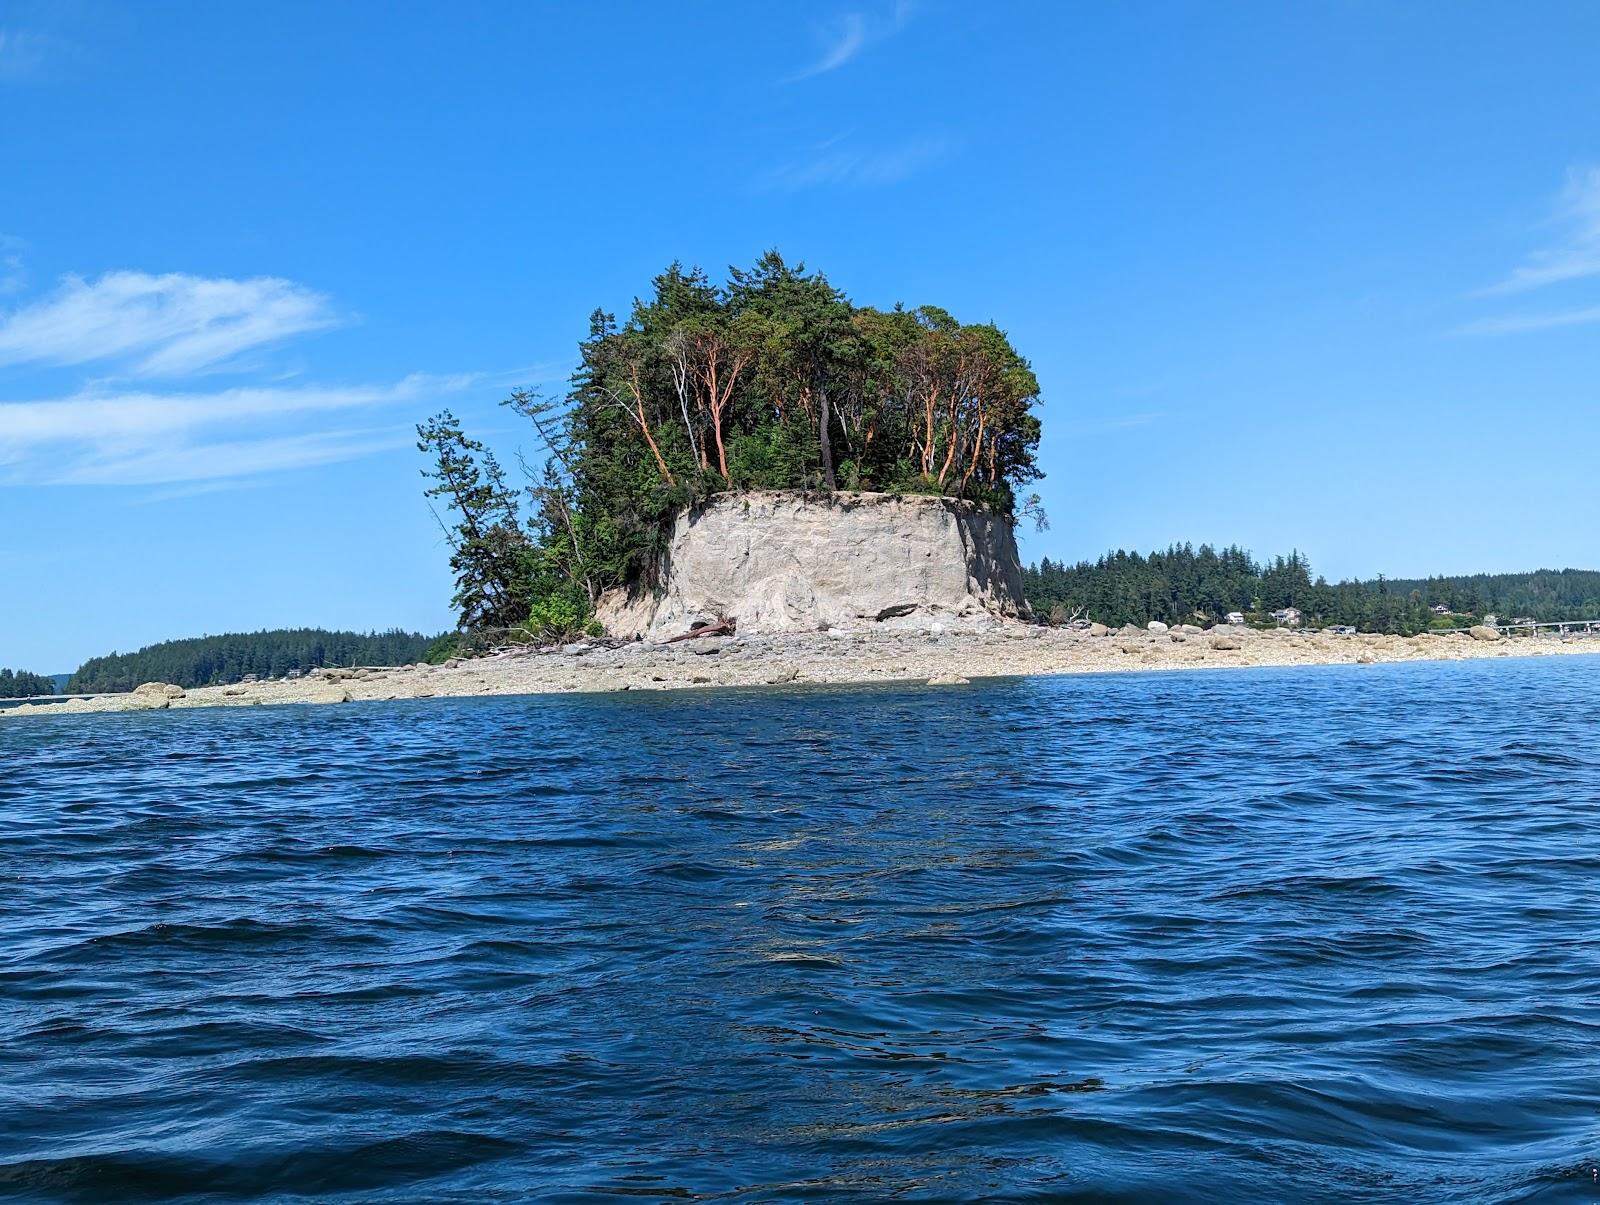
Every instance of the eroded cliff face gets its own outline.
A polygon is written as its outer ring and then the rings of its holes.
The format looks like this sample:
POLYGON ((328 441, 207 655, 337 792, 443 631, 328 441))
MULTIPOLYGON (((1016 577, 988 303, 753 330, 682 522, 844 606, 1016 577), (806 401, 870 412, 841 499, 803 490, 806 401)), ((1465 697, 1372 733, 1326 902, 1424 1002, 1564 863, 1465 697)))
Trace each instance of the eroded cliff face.
POLYGON ((775 492, 718 496, 678 516, 661 570, 661 589, 628 599, 620 590, 603 597, 597 616, 613 635, 658 637, 686 631, 694 621, 724 614, 736 618, 741 633, 812 631, 823 625, 850 628, 872 625, 923 627, 935 621, 961 622, 1026 616, 1018 556, 1010 520, 957 499, 842 493, 825 498, 775 492))

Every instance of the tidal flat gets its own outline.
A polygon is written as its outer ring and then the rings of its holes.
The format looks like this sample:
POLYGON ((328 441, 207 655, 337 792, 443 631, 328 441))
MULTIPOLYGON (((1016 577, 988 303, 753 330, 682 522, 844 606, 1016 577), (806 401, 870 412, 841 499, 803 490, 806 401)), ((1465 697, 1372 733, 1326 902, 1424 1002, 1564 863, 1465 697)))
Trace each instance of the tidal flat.
POLYGON ((1463 633, 1409 637, 1243 629, 1112 632, 1103 635, 1017 623, 979 623, 927 629, 838 628, 816 633, 736 636, 671 643, 582 641, 546 649, 524 647, 446 665, 325 669, 295 680, 273 680, 187 690, 155 683, 138 692, 0 709, 0 719, 105 712, 292 704, 334 704, 447 697, 689 690, 718 687, 955 682, 997 677, 1027 677, 1154 670, 1203 670, 1584 655, 1600 654, 1600 637, 1474 639, 1463 633))

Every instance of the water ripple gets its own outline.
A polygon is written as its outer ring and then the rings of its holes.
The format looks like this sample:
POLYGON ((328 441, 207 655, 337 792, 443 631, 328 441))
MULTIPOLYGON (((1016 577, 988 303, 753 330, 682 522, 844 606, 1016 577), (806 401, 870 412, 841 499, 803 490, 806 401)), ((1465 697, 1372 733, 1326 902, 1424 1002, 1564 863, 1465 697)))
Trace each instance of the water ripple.
POLYGON ((451 701, 57 718, 0 725, 0 1197, 36 1200, 1046 1200, 1593 1200, 1600 1146, 1600 858, 1591 839, 1600 778, 1593 661, 1561 660, 996 682, 958 691, 886 688, 451 701))

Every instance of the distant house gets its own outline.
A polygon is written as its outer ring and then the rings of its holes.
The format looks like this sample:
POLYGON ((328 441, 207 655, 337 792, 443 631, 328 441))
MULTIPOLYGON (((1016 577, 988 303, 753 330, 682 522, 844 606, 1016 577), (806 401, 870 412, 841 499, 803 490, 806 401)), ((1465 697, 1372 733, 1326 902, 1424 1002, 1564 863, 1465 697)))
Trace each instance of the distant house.
POLYGON ((1483 616, 1482 623, 1484 626, 1493 627, 1498 626, 1499 620, 1496 614, 1491 613, 1483 616))
POLYGON ((1272 618, 1280 625, 1293 627, 1301 625, 1301 613, 1297 608, 1289 607, 1272 612, 1272 618))
POLYGON ((1241 626, 1245 624, 1246 620, 1243 613, 1236 611, 1231 611, 1226 614, 1225 619, 1227 624, 1235 626, 1241 626))
POLYGON ((1435 604, 1430 609, 1433 614, 1438 615, 1448 615, 1452 613, 1450 608, 1444 604, 1435 604))

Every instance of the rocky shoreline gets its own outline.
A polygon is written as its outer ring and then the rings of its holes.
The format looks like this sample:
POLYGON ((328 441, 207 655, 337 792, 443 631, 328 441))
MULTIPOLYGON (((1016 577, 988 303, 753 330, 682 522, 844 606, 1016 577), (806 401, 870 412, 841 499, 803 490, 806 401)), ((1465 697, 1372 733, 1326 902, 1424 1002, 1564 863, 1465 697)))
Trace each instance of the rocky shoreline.
POLYGON ((23 717, 128 711, 294 704, 335 704, 423 698, 712 688, 741 686, 909 682, 954 686, 977 678, 1063 674, 1461 660, 1504 657, 1600 653, 1600 640, 1581 638, 1503 638, 1489 631, 1406 637, 1233 629, 1077 631, 1010 623, 887 631, 873 628, 688 640, 672 644, 587 641, 546 650, 521 649, 444 666, 319 670, 303 678, 194 689, 151 683, 132 693, 0 709, 0 722, 23 717))

